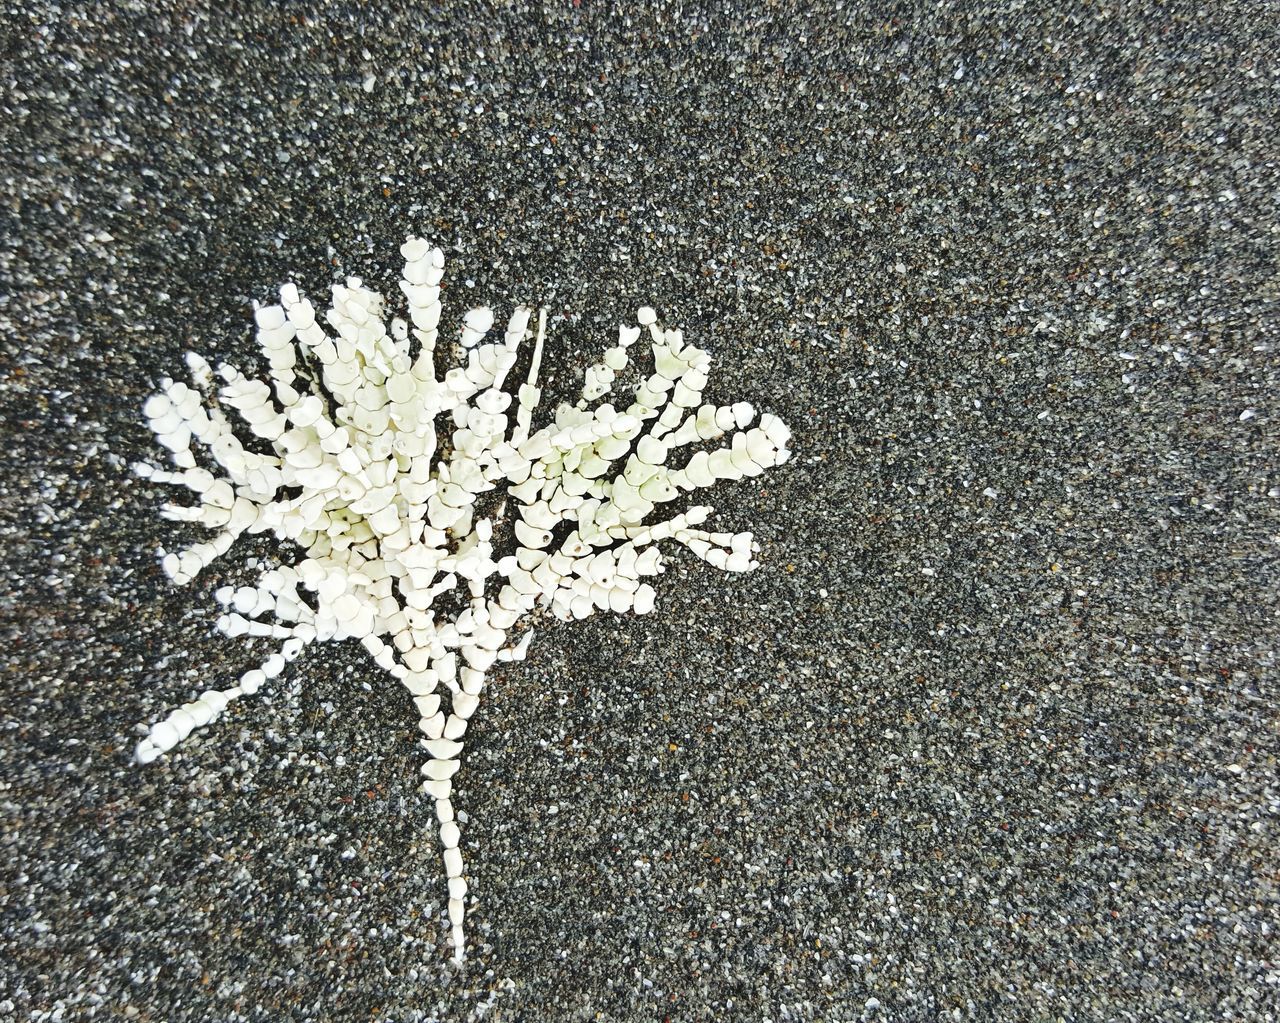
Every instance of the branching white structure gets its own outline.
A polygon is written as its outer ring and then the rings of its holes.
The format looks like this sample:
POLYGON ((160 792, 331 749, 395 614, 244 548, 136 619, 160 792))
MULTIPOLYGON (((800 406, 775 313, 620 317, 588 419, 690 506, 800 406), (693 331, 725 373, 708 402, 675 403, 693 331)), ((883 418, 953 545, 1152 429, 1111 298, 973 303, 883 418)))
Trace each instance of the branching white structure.
POLYGON ((582 619, 600 611, 649 613, 655 602, 650 579, 664 570, 659 541, 677 541, 720 570, 745 571, 755 568, 753 535, 700 530, 712 508, 696 505, 661 522, 645 524, 658 506, 715 482, 756 475, 788 459, 789 429, 775 416, 756 417, 749 403, 718 407, 700 402, 711 358, 673 330, 663 330, 647 306, 586 374, 581 402, 557 407, 553 423, 531 433, 546 326, 545 310, 538 315, 532 360, 515 406, 504 387, 530 330, 531 308, 517 307, 500 339, 490 340, 494 314, 484 307, 465 313, 459 339, 467 361, 439 377, 436 365, 443 253, 418 238, 401 247, 409 320, 384 321, 384 300, 354 277, 336 287, 322 326, 313 307, 291 284, 280 289, 281 304, 257 309, 258 340, 269 365, 269 383, 220 365, 221 387, 205 359, 189 353, 192 386, 166 379, 143 410, 160 443, 172 453, 173 471, 139 463, 139 475, 193 491, 195 505, 165 505, 164 515, 216 530, 213 538, 163 557, 163 568, 176 584, 188 583, 244 533, 270 532, 302 553, 296 561, 264 571, 256 586, 222 587, 214 596, 228 610, 217 622, 223 633, 280 639, 280 649, 226 690, 209 690, 153 726, 135 750, 138 763, 149 763, 222 713, 231 701, 259 690, 312 642, 354 638, 411 692, 427 752, 422 789, 435 801, 448 884, 453 954, 462 959, 466 888, 451 791, 466 732, 494 661, 523 659, 533 630, 508 645, 516 623, 539 608, 565 619, 582 619), (637 386, 625 411, 601 402, 646 330, 655 370, 637 386), (679 469, 666 465, 676 451, 732 433, 731 444, 693 453, 679 469), (270 453, 259 453, 238 438, 225 410, 233 412, 270 453), (494 554, 505 537, 510 504, 514 553, 494 554), (197 464, 191 441, 206 447, 210 469, 197 464))

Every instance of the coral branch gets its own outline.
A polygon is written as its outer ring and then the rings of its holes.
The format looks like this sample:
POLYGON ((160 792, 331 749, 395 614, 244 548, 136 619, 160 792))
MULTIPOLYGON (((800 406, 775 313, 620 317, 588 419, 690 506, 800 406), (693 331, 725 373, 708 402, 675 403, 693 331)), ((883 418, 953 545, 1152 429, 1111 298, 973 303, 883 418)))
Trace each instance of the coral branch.
POLYGON ((712 508, 700 504, 658 523, 645 523, 658 506, 722 480, 742 479, 787 461, 790 435, 782 421, 742 403, 718 407, 701 403, 711 356, 660 325, 648 306, 585 373, 579 402, 558 406, 551 423, 533 432, 547 324, 545 308, 530 332, 531 307, 518 306, 495 341, 493 312, 483 307, 466 312, 455 339, 466 361, 438 376, 443 252, 411 237, 401 248, 408 320, 386 320, 383 298, 354 277, 335 287, 322 325, 313 306, 291 284, 280 288, 280 304, 256 309, 257 341, 268 366, 269 382, 247 378, 230 365, 214 370, 194 352, 187 357, 192 386, 166 379, 142 410, 175 471, 137 464, 140 477, 189 490, 197 504, 164 504, 162 516, 215 531, 212 538, 161 558, 174 583, 191 582, 244 533, 271 532, 296 559, 263 571, 255 585, 217 588, 221 632, 283 639, 281 649, 226 690, 210 690, 152 726, 135 750, 138 763, 149 763, 213 720, 241 695, 254 693, 311 643, 357 638, 379 666, 408 689, 426 754, 421 788, 435 803, 449 893, 450 936, 456 958, 463 958, 467 887, 451 791, 468 730, 494 662, 524 659, 534 630, 509 641, 520 620, 541 607, 562 619, 583 619, 599 611, 649 613, 657 600, 651 580, 665 571, 659 543, 674 540, 714 567, 739 573, 757 567, 753 534, 703 531, 712 508), (638 385, 624 412, 605 401, 646 327, 654 371, 638 385), (477 516, 477 499, 504 487, 515 543, 512 553, 495 555, 493 517, 477 516), (514 397, 504 389, 523 342, 535 336, 530 370, 514 397), (673 452, 728 435, 729 446, 693 452, 679 469, 666 465, 673 452), (460 610, 444 613, 446 596, 462 587, 460 610), (236 429, 259 438, 246 447, 236 429))

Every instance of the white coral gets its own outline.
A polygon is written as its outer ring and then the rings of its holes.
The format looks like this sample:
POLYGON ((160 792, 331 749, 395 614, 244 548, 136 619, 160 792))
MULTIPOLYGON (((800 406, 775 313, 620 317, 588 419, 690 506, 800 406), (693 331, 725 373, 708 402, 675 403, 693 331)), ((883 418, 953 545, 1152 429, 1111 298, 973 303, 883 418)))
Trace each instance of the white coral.
POLYGON ((385 325, 383 298, 353 277, 334 289, 326 330, 292 284, 280 288, 282 304, 257 309, 258 340, 270 365, 269 384, 220 365, 221 388, 204 358, 188 354, 193 386, 166 379, 143 409, 160 443, 171 452, 177 472, 140 464, 137 472, 153 481, 183 485, 199 497, 195 506, 165 505, 164 515, 217 530, 212 539, 163 556, 163 569, 178 584, 189 582, 242 534, 267 531, 302 548, 300 560, 264 571, 256 586, 217 589, 223 633, 276 638, 283 646, 229 689, 209 691, 153 726, 135 753, 146 764, 219 715, 231 700, 258 690, 311 642, 355 638, 412 693, 427 753, 422 789, 435 800, 448 879, 452 945, 462 958, 466 889, 451 791, 468 724, 494 661, 523 659, 532 631, 508 646, 509 635, 520 619, 541 606, 563 619, 586 618, 599 610, 649 612, 656 595, 648 580, 665 569, 657 542, 674 539, 717 568, 742 572, 756 567, 752 535, 699 530, 712 508, 698 505, 657 524, 643 524, 659 505, 718 481, 753 476, 788 459, 789 429, 775 416, 756 417, 749 403, 718 407, 700 403, 711 359, 675 330, 663 330, 647 306, 586 374, 581 402, 557 408, 553 424, 530 433, 546 326, 545 310, 539 314, 531 365, 512 418, 504 384, 528 335, 531 308, 517 307, 499 341, 488 341, 494 317, 485 307, 465 313, 460 338, 468 359, 439 378, 435 364, 444 255, 418 238, 401 247, 410 324, 398 318, 385 325), (640 383, 624 412, 607 403, 587 407, 608 394, 645 328, 656 371, 640 383), (476 506, 500 486, 514 507, 515 552, 495 558, 494 530, 509 501, 493 501, 492 518, 476 506), (666 465, 676 450, 732 433, 731 445, 696 452, 677 470, 666 465), (240 442, 224 412, 229 406, 272 453, 259 454, 240 442), (461 586, 466 591, 453 616, 439 621, 440 598, 461 586), (218 473, 196 465, 191 440, 206 446, 218 473))

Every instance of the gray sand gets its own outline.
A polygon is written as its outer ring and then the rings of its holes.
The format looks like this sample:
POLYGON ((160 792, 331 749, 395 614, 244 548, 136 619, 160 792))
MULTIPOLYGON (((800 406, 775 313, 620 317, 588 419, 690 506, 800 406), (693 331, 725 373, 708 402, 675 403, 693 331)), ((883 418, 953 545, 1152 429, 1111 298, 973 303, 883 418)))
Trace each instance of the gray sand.
POLYGON ((273 5, 25 4, 5 15, 0 147, 5 222, 0 234, 0 543, 7 572, 0 657, 0 1020, 1270 1020, 1277 1002, 1276 430, 1277 18, 1261 0, 1165 4, 1148 18, 1115 3, 1003 4, 769 6, 763 15, 674 6, 626 16, 568 2, 538 14, 523 6, 276 13, 273 5), (318 299, 339 272, 391 288, 407 232, 435 238, 451 259, 447 316, 479 303, 545 302, 552 310, 548 392, 566 396, 623 317, 648 301, 717 357, 708 396, 778 412, 796 432, 791 464, 715 493, 723 529, 754 528, 764 544, 760 571, 731 578, 674 551, 655 615, 544 625, 526 663, 495 672, 458 785, 474 894, 466 971, 448 966, 442 877, 408 698, 353 643, 313 649, 280 684, 149 769, 129 765, 135 727, 258 663, 264 647, 215 635, 213 592, 269 547, 242 544, 191 588, 171 588, 154 553, 195 534, 155 517, 165 491, 132 478, 129 463, 155 454, 139 406, 188 348, 253 367, 250 306, 291 277, 318 299))

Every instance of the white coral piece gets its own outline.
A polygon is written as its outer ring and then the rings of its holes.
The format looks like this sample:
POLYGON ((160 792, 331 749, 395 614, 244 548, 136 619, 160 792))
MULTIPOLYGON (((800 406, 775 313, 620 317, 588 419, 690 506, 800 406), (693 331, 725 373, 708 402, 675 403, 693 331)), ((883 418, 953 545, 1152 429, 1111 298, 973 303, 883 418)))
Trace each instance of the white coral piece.
POLYGON ((438 377, 435 364, 444 258, 440 250, 412 237, 401 248, 410 324, 397 318, 385 324, 383 298, 353 277, 335 288, 324 325, 292 284, 280 288, 281 304, 257 309, 258 340, 270 365, 269 384, 220 365, 221 387, 203 357, 187 355, 193 386, 166 379, 143 411, 178 471, 138 464, 139 475, 191 489, 199 503, 164 506, 164 515, 215 529, 213 538, 163 557, 163 568, 176 584, 189 583, 242 534, 269 531, 301 548, 300 560, 264 571, 256 586, 219 588, 215 598, 227 609, 217 625, 226 635, 266 636, 282 641, 280 649, 226 690, 209 690, 153 726, 136 748, 136 761, 147 764, 217 717, 233 699, 258 690, 311 642, 355 638, 412 694, 424 739, 423 790, 435 800, 448 883, 453 954, 463 958, 466 884, 451 793, 466 731, 494 661, 523 659, 533 630, 508 644, 520 619, 541 607, 564 619, 583 619, 599 611, 648 613, 656 598, 648 580, 665 570, 658 542, 674 539, 717 568, 743 572, 757 567, 752 534, 702 531, 711 508, 699 505, 656 524, 644 524, 659 505, 719 481, 754 476, 787 460, 790 432, 780 420, 742 403, 719 407, 700 403, 711 356, 660 325, 648 306, 586 373, 581 402, 558 407, 552 424, 530 433, 547 319, 539 313, 532 362, 513 413, 504 384, 530 331, 531 308, 517 307, 500 339, 489 340, 495 317, 486 307, 465 313, 460 338, 467 362, 438 377), (647 330, 655 372, 640 384, 625 412, 603 402, 643 330, 647 330), (495 517, 514 504, 515 553, 495 558, 494 518, 476 513, 478 498, 505 486, 495 517), (241 443, 223 410, 228 406, 271 451, 263 455, 241 443), (667 465, 675 451, 729 434, 731 444, 692 454, 679 469, 667 465), (461 586, 461 609, 441 621, 439 599, 461 586), (217 472, 197 466, 192 439, 207 447, 217 472))

